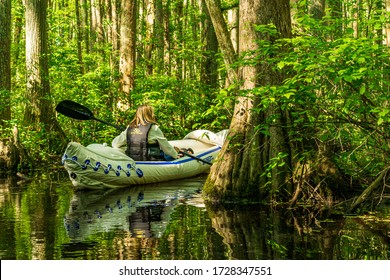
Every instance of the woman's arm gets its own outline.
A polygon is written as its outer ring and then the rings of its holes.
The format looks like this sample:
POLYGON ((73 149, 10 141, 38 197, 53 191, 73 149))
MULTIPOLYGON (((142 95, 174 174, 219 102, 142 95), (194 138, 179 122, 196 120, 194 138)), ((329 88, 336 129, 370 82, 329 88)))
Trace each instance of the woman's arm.
POLYGON ((163 133, 157 125, 152 125, 148 135, 148 141, 153 143, 153 142, 157 141, 160 147, 160 148, 165 154, 170 156, 174 158, 178 158, 178 154, 176 150, 174 148, 168 141, 163 134, 163 133))
POLYGON ((127 129, 126 129, 119 135, 114 138, 112 142, 112 147, 115 148, 122 148, 127 146, 127 129))

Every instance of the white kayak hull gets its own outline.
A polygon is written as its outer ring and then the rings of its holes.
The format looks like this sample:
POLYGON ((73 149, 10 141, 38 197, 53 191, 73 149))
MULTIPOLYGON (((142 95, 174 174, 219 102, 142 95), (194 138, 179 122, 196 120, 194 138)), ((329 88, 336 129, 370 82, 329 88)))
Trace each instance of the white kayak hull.
MULTIPOLYGON (((69 175, 72 184, 78 189, 92 189, 117 188, 168 181, 192 177, 208 171, 211 165, 187 156, 171 161, 135 161, 129 157, 121 150, 110 147, 100 144, 93 144, 85 146, 75 142, 70 142, 62 158, 62 162, 69 175)), ((171 144, 180 148, 190 148, 194 150, 194 156, 212 164, 221 149, 222 144, 226 136, 226 131, 215 134, 211 132, 207 132, 207 137, 205 137, 204 131, 196 131, 189 134, 182 140, 169 141, 171 144)))

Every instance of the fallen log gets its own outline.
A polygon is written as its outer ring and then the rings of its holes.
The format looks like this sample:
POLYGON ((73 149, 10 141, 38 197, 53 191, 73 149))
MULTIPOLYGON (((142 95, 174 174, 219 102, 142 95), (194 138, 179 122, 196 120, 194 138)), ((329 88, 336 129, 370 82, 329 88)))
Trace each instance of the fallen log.
POLYGON ((367 187, 357 199, 353 202, 351 207, 350 208, 350 212, 355 212, 361 204, 363 204, 367 199, 371 197, 374 192, 381 187, 385 187, 386 185, 387 178, 387 174, 390 170, 390 166, 387 166, 386 168, 382 170, 376 179, 371 183, 369 187, 367 187))

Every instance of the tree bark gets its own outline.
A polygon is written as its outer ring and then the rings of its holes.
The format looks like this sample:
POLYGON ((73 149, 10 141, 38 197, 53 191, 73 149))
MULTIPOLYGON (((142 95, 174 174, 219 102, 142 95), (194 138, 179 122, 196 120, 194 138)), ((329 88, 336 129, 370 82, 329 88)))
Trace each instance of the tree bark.
POLYGON ((120 2, 119 0, 112 0, 111 3, 111 14, 112 26, 111 31, 112 29, 111 36, 112 51, 111 58, 111 69, 118 69, 118 55, 120 48, 119 30, 119 26, 120 2))
MULTIPOLYGON (((216 163, 212 166, 211 171, 206 183, 206 187, 204 193, 212 200, 218 200, 222 197, 223 200, 234 200, 234 198, 250 197, 254 198, 259 196, 258 180, 262 170, 258 166, 258 162, 260 158, 259 140, 259 136, 254 129, 257 117, 253 109, 257 102, 251 94, 237 97, 233 116, 229 130, 229 134, 216 163)), ((252 0, 244 0, 240 2, 239 26, 240 30, 239 47, 239 54, 242 55, 253 50, 257 49, 255 26, 258 20, 258 16, 261 8, 260 1, 252 0)), ((214 26, 217 33, 217 37, 224 55, 225 63, 229 63, 228 68, 234 63, 236 57, 225 57, 234 53, 234 49, 230 39, 230 35, 223 20, 222 13, 213 5, 215 2, 207 0, 209 10, 212 17, 214 26), (220 26, 216 27, 216 23, 225 27, 220 26), (218 10, 220 16, 216 16, 218 10)), ((237 72, 230 71, 229 80, 232 81, 237 80, 235 76, 242 81, 241 90, 246 91, 253 89, 256 85, 257 68, 251 65, 240 66, 237 77, 237 72)))
POLYGON ((89 28, 90 17, 89 0, 80 0, 80 4, 82 9, 81 14, 81 32, 83 37, 84 47, 87 53, 89 53, 91 49, 90 38, 90 26, 89 28))
POLYGON ((223 55, 224 62, 227 69, 227 75, 230 82, 232 84, 236 82, 238 77, 237 72, 232 65, 236 62, 236 54, 231 40, 230 35, 220 7, 220 2, 217 0, 205 0, 213 25, 221 51, 223 55))
POLYGON ((105 37, 103 26, 103 5, 102 0, 91 0, 91 7, 90 5, 91 13, 91 35, 93 39, 90 44, 94 44, 95 42, 99 43, 103 43, 104 41, 104 35, 105 37))
POLYGON ((11 0, 0 0, 0 97, 1 101, 0 110, 0 128, 5 125, 4 121, 10 120, 11 116, 11 108, 10 104, 11 92, 11 53, 10 55, 11 47, 11 0))
POLYGON ((154 67, 152 56, 153 50, 153 38, 155 15, 154 8, 154 4, 152 0, 148 0, 143 2, 143 16, 144 28, 145 28, 144 32, 141 32, 142 36, 144 36, 142 41, 143 41, 145 46, 144 49, 144 55, 146 62, 146 64, 147 74, 152 76, 154 67))
POLYGON ((164 20, 163 11, 163 1, 161 0, 156 0, 154 1, 155 5, 155 19, 154 38, 156 55, 155 58, 155 72, 159 74, 162 74, 164 69, 164 25, 163 18, 164 20))
POLYGON ((130 92, 134 87, 134 73, 136 62, 136 48, 135 44, 136 40, 136 0, 122 0, 122 7, 121 30, 121 36, 120 59, 120 63, 119 68, 121 76, 120 83, 121 81, 121 89, 124 94, 130 99, 130 92))
POLYGON ((165 70, 165 74, 171 76, 172 71, 171 62, 172 58, 171 51, 171 44, 172 44, 171 40, 170 19, 170 4, 171 4, 170 0, 166 0, 163 8, 164 28, 164 47, 166 51, 164 55, 164 62, 167 66, 165 70))
POLYGON ((79 0, 75 0, 75 7, 76 21, 77 31, 76 29, 77 42, 77 46, 78 60, 80 72, 82 74, 84 74, 83 60, 82 53, 82 29, 80 13, 80 9, 79 0))
POLYGON ((238 47, 239 30, 238 25, 239 15, 239 11, 238 7, 233 7, 232 9, 228 10, 228 17, 227 15, 228 23, 228 28, 230 33, 230 37, 234 48, 237 53, 238 47))
MULTIPOLYGON (((265 176, 261 176, 265 171, 266 166, 279 156, 289 153, 286 134, 281 127, 271 126, 269 131, 270 137, 263 136, 256 127, 266 122, 268 118, 278 116, 280 122, 284 122, 284 113, 276 104, 262 109, 263 113, 258 113, 255 109, 260 109, 260 97, 251 94, 251 90, 258 86, 279 85, 283 80, 281 75, 272 70, 271 66, 259 60, 257 65, 250 63, 239 67, 238 75, 241 91, 247 93, 238 95, 227 139, 216 161, 212 167, 203 192, 208 200, 233 200, 234 198, 263 199, 271 193, 275 193, 286 182, 288 165, 288 157, 280 160, 285 163, 272 168, 269 182, 272 187, 267 189, 263 186, 267 183, 265 176)), ((249 54, 253 51, 258 50, 257 39, 272 40, 268 36, 260 35, 255 31, 255 24, 274 24, 283 37, 291 37, 291 26, 289 0, 262 1, 256 0, 241 0, 239 10, 239 54, 247 59, 255 60, 249 54)), ((223 51, 229 44, 233 50, 232 44, 227 42, 221 44, 220 40, 227 37, 219 33, 224 32, 228 35, 227 31, 215 25, 221 22, 215 19, 219 9, 210 9, 216 3, 211 0, 206 0, 217 34, 217 37, 225 59, 225 63, 234 63, 234 57, 225 58, 230 51, 223 51)))
POLYGON ((203 59, 201 73, 201 80, 204 84, 208 85, 212 88, 218 88, 218 71, 217 73, 218 65, 216 57, 218 50, 218 42, 212 22, 204 0, 202 0, 201 8, 204 19, 201 25, 202 34, 204 45, 203 47, 205 55, 205 58, 203 59))
POLYGON ((26 22, 26 63, 27 79, 26 96, 27 102, 24 119, 25 125, 31 125, 37 130, 41 130, 40 124, 43 124, 48 139, 50 148, 62 148, 66 138, 55 117, 54 110, 51 103, 48 64, 48 50, 47 27, 46 19, 47 15, 47 0, 30 0, 25 3, 26 10, 25 14, 26 22))
POLYGON ((310 0, 309 3, 309 14, 313 16, 313 18, 317 19, 321 19, 324 17, 325 13, 325 0, 310 0))

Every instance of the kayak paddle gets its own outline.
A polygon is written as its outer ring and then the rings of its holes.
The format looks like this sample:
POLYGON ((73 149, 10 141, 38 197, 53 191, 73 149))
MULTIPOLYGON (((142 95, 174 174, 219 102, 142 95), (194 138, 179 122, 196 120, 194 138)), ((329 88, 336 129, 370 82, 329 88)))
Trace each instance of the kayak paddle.
POLYGON ((118 126, 116 125, 100 119, 94 116, 92 112, 86 107, 80 104, 70 100, 62 100, 56 107, 56 111, 68 117, 79 120, 95 120, 117 128, 119 130, 124 130, 125 128, 126 127, 118 126))

